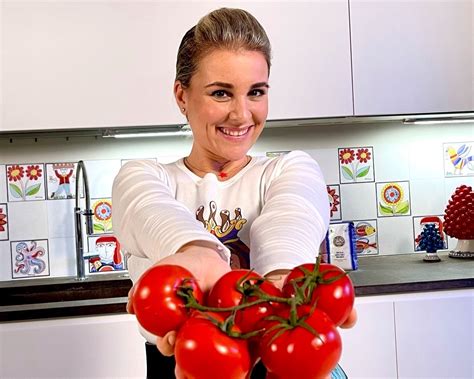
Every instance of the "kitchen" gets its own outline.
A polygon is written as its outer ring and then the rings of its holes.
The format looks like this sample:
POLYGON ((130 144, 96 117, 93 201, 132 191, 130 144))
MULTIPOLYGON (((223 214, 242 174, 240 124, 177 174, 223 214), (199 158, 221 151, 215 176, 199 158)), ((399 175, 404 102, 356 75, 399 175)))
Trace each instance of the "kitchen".
MULTIPOLYGON (((76 276, 73 219, 74 199, 52 197, 54 164, 84 161, 88 171, 92 204, 107 205, 111 198, 111 182, 124 161, 132 159, 155 159, 164 163, 189 152, 191 138, 179 134, 183 121, 172 96, 175 50, 181 34, 205 12, 220 5, 241 6, 252 11, 263 22, 273 43, 272 92, 268 127, 252 152, 255 156, 298 149, 309 152, 319 163, 335 199, 332 222, 352 221, 369 223, 377 231, 360 258, 360 268, 353 275, 364 275, 364 262, 388 256, 390 260, 407 253, 416 264, 422 261, 425 252, 415 252, 422 217, 443 217, 445 207, 455 188, 462 184, 474 186, 473 171, 468 164, 461 172, 455 171, 445 151, 474 145, 472 37, 472 1, 435 2, 357 1, 336 0, 308 2, 211 2, 2 2, 2 107, 0 179, 0 202, 8 216, 8 228, 0 237, 0 279, 6 286, 25 287, 23 283, 76 276), (30 279, 13 275, 13 242, 35 241, 48 252, 48 265, 44 276, 30 279), (7 169, 15 165, 41 166, 47 179, 40 191, 26 199, 13 197, 7 189, 7 169), (339 158, 346 149, 370 153, 368 174, 356 183, 342 174, 352 166, 339 158), (409 203, 409 210, 401 214, 383 215, 381 194, 387 184, 393 184, 409 203), (175 130, 177 136, 122 139, 101 137, 139 130, 143 132, 175 130), (412 119, 449 119, 447 123, 418 125, 412 119)), ((467 282, 456 276, 453 286, 442 291, 389 294, 359 297, 360 325, 343 336, 349 354, 341 360, 350 377, 448 377, 457 368, 456 377, 472 377, 472 366, 462 358, 472 353, 472 339, 461 339, 472 334, 472 285, 472 260, 454 260, 446 255, 457 244, 450 236, 434 271, 449 272, 447 265, 471 269, 467 282), (425 360, 412 350, 395 346, 395 317, 417 317, 417 325, 448 323, 455 313, 456 339, 464 340, 464 356, 455 350, 457 367, 427 366, 440 359, 432 343, 423 345, 425 360), (421 311, 431 302, 439 319, 427 319, 421 311), (363 350, 354 337, 375 339, 363 350), (376 326, 386 334, 369 334, 376 326), (383 358, 366 361, 379 352, 383 358), (412 363, 414 354, 421 362, 418 366, 412 363), (356 363, 364 353, 364 366, 356 363)), ((50 330, 59 330, 77 344, 90 363, 101 350, 96 346, 98 333, 105 335, 102 348, 113 352, 118 359, 117 374, 96 368, 88 372, 85 364, 73 368, 78 376, 101 377, 110 376, 143 377, 142 343, 128 314, 98 316, 0 324, 3 342, 20 337, 40 341, 50 330), (109 347, 108 340, 120 340, 109 347), (69 325, 77 326, 77 336, 69 325)), ((50 377, 74 363, 37 350, 32 343, 30 355, 35 355, 44 366, 27 365, 32 373, 22 375, 50 377)), ((15 349, 2 343, 6 365, 2 364, 1 377, 19 377, 15 349)), ((107 280, 106 274, 94 274, 94 281, 121 282, 126 279, 107 280)), ((103 232, 111 229, 104 220, 96 220, 103 232)), ((91 248, 101 234, 97 233, 89 243, 91 248)), ((112 302, 114 296, 102 295, 112 302)), ((397 344, 404 335, 397 334, 397 344)))

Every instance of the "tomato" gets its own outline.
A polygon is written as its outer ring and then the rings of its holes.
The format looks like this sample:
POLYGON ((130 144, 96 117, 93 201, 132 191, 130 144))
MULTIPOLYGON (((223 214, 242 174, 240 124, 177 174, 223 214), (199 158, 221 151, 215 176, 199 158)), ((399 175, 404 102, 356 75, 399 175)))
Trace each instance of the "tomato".
POLYGON ((163 337, 167 332, 178 329, 186 320, 189 316, 190 310, 185 307, 185 301, 176 293, 179 287, 185 285, 192 288, 192 293, 198 302, 202 304, 203 294, 192 274, 186 269, 177 265, 158 265, 152 267, 143 273, 139 279, 135 284, 132 296, 132 302, 135 314, 140 325, 149 332, 155 335, 163 337))
MULTIPOLYGON (((312 304, 316 301, 316 307, 326 313, 332 319, 336 326, 340 326, 347 319, 351 312, 353 307, 355 294, 352 282, 348 275, 344 275, 345 271, 337 266, 331 264, 321 263, 319 267, 319 271, 321 275, 315 278, 315 285, 311 298, 307 300, 312 304), (336 277, 342 275, 341 278, 330 283, 321 282, 321 280, 325 281, 336 277)), ((294 290, 291 280, 305 277, 305 273, 301 270, 301 266, 312 272, 316 264, 304 264, 296 267, 290 272, 285 281, 283 287, 283 293, 288 297, 294 295, 294 290)), ((302 282, 297 283, 300 287, 302 282)))
MULTIPOLYGON (((325 313, 317 309, 312 310, 307 306, 308 317, 303 321, 315 330, 315 334, 299 324, 290 329, 286 329, 279 335, 281 329, 273 329, 266 332, 261 339, 260 348, 261 359, 269 372, 268 378, 289 379, 295 378, 302 379, 319 379, 329 375, 336 366, 342 353, 342 342, 336 326, 325 313)), ((288 317, 288 310, 283 316, 288 317)), ((279 322, 272 321, 273 325, 279 322)), ((299 309, 301 312, 302 305, 299 309)))
MULTIPOLYGON (((257 284, 261 291, 268 295, 276 297, 283 297, 283 292, 272 283, 266 280, 260 275, 250 270, 242 269, 233 270, 223 275, 214 285, 210 291, 207 300, 207 305, 211 307, 225 308, 239 305, 245 302, 248 303, 258 300, 259 298, 248 293, 237 291, 238 282, 245 278, 243 282, 251 284, 257 284)), ((235 319, 235 323, 244 334, 259 329, 259 323, 263 318, 273 314, 275 308, 279 308, 280 304, 272 302, 265 302, 246 308, 236 311, 235 319)), ((231 313, 224 312, 225 317, 231 313)))
MULTIPOLYGON (((241 379, 246 377, 249 373, 251 369, 251 360, 245 339, 231 337, 219 329, 208 317, 211 317, 219 321, 223 320, 222 315, 210 312, 195 312, 183 325, 177 334, 175 348, 175 355, 176 363, 186 378, 191 379, 207 379, 212 378, 241 379)), ((238 328, 234 326, 232 330, 239 333, 238 328)))

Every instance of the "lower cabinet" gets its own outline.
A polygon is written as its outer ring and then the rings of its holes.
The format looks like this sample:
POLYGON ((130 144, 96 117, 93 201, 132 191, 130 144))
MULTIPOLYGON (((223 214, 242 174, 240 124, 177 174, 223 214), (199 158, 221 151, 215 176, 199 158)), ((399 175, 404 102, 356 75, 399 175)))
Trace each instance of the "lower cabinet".
POLYGON ((340 362, 341 366, 350 378, 397 378, 397 372, 394 312, 393 301, 387 300, 385 296, 378 296, 374 297, 362 297, 356 299, 356 307, 358 315, 358 322, 352 329, 340 329, 341 335, 343 342, 343 353, 340 362))
POLYGON ((144 341, 138 331, 135 316, 125 314, 112 315, 4 323, 0 323, 0 378, 113 378, 142 379, 146 377, 146 365, 144 341))
POLYGON ((474 364, 472 359, 474 352, 474 289, 439 291, 407 294, 361 297, 356 299, 356 306, 359 317, 358 323, 351 329, 341 331, 343 342, 343 354, 340 363, 350 378, 398 378, 402 379, 417 378, 469 379, 474 378, 474 364))

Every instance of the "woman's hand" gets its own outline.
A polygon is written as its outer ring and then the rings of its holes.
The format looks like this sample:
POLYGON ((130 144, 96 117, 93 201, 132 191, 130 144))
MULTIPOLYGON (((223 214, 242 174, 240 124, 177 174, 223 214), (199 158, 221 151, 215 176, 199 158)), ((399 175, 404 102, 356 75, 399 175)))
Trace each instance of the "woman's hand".
MULTIPOLYGON (((215 249, 209 247, 205 244, 198 242, 185 245, 177 253, 164 258, 157 263, 157 265, 170 264, 178 265, 183 267, 190 271, 196 279, 200 287, 204 293, 208 292, 219 278, 230 270, 228 263, 224 261, 215 249)), ((157 347, 162 354, 166 356, 170 356, 174 354, 174 348, 176 337, 176 331, 171 331, 163 337, 157 337, 156 343, 157 347)), ((127 310, 132 307, 127 306, 127 310)))
POLYGON ((351 328, 356 324, 357 320, 357 313, 355 308, 353 308, 350 314, 344 323, 340 325, 341 328, 346 329, 351 328))

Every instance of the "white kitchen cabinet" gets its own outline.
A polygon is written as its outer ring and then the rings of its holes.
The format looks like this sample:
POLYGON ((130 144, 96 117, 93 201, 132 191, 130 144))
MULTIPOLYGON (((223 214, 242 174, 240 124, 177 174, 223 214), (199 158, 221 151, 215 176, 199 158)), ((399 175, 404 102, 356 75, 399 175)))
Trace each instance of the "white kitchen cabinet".
POLYGON ((473 0, 458 0, 440 1, 436 0, 410 1, 380 0, 375 1, 361 0, 350 0, 351 38, 352 50, 354 99, 355 115, 377 115, 423 113, 469 111, 474 109, 474 89, 473 0))
POLYGON ((395 301, 395 313, 398 371, 399 378, 461 378, 466 379, 474 377, 474 297, 473 292, 460 291, 447 293, 450 296, 443 296, 439 293, 395 301))
POLYGON ((402 379, 415 378, 453 378, 466 379, 474 377, 474 367, 472 358, 474 351, 474 289, 439 291, 402 294, 358 297, 355 304, 358 314, 358 322, 352 329, 339 329, 343 340, 343 353, 340 363, 350 378, 398 378, 402 379))
POLYGON ((340 333, 343 340, 343 352, 340 362, 341 366, 350 378, 396 378, 397 372, 394 314, 393 309, 393 301, 383 296, 377 296, 373 297, 368 297, 356 298, 355 306, 358 314, 358 322, 352 329, 340 329, 340 333))
POLYGON ((135 316, 125 314, 16 322, 0 324, 0 378, 146 378, 146 363, 144 338, 139 334, 135 316))
POLYGON ((172 93, 177 48, 183 34, 207 12, 220 6, 241 7, 249 10, 257 17, 266 29, 273 45, 274 60, 270 78, 271 92, 269 119, 277 119, 352 115, 352 101, 348 13, 347 0, 332 0, 313 2, 242 1, 176 2, 163 1, 117 2, 45 2, 8 0, 1 3, 2 39, 1 91, 3 99, 3 113, 0 126, 0 131, 118 126, 183 124, 185 120, 178 110, 172 93))

